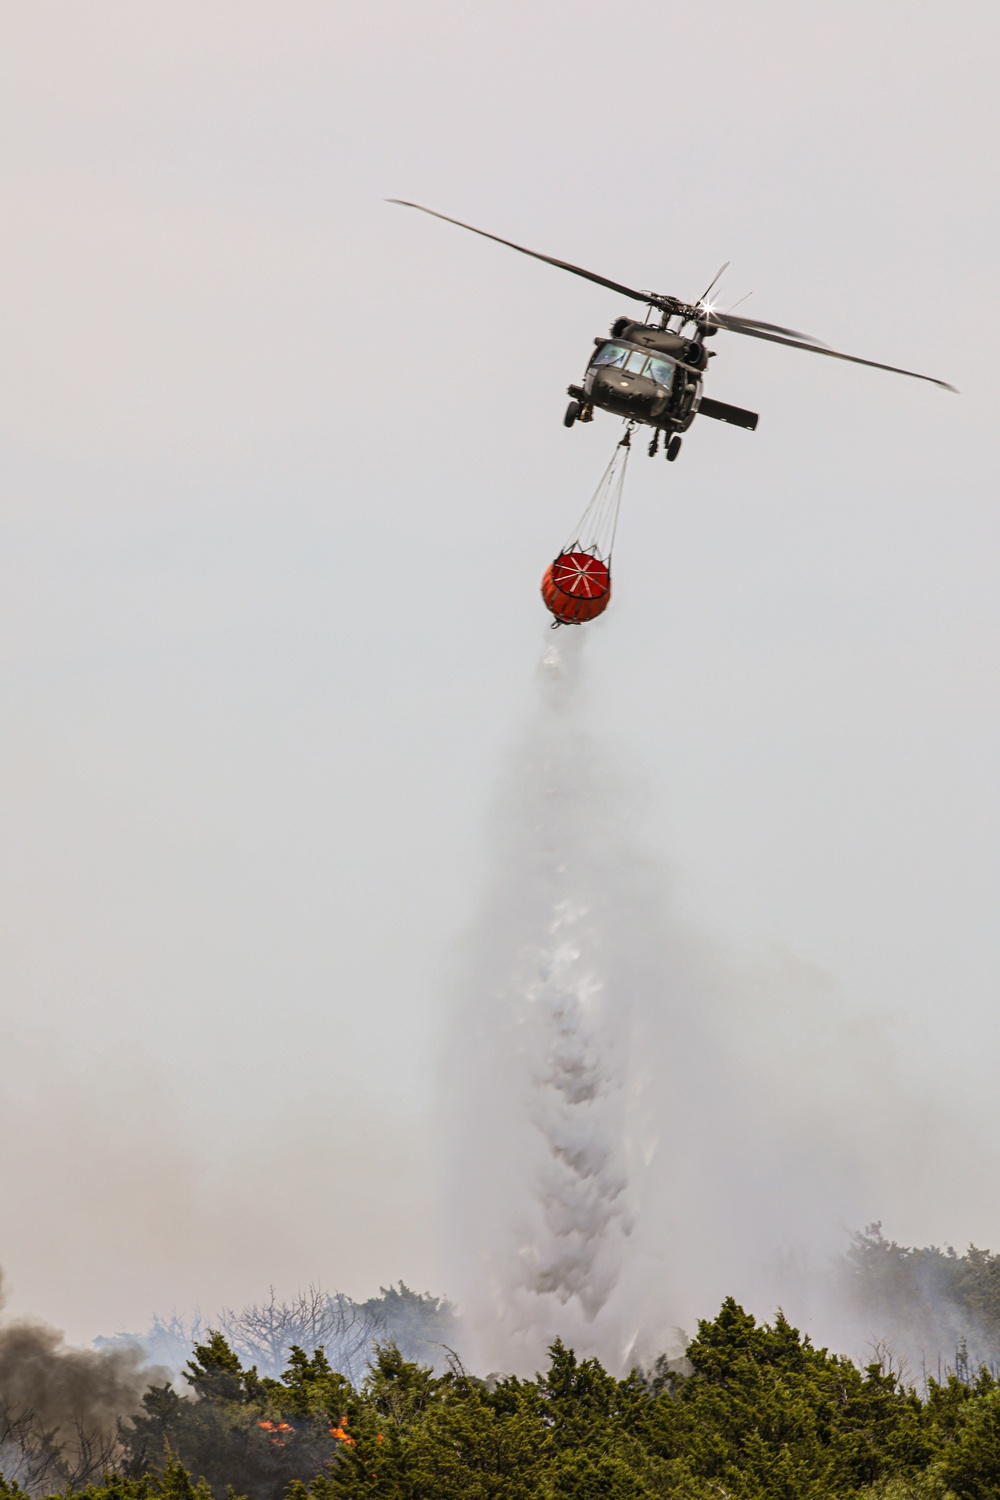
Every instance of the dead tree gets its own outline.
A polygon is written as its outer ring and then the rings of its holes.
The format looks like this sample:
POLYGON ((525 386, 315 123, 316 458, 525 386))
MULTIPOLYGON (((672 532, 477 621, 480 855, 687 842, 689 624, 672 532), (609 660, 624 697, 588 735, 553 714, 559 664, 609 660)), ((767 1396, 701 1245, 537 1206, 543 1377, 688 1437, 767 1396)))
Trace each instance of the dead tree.
POLYGON ((284 1372, 291 1347, 297 1346, 311 1356, 321 1346, 331 1366, 356 1384, 361 1380, 377 1339, 384 1334, 384 1320, 363 1309, 341 1293, 330 1294, 311 1284, 306 1292, 297 1294, 290 1302, 278 1301, 272 1285, 268 1302, 245 1306, 239 1313, 225 1308, 218 1319, 220 1330, 243 1363, 256 1365, 262 1374, 278 1377, 284 1372))

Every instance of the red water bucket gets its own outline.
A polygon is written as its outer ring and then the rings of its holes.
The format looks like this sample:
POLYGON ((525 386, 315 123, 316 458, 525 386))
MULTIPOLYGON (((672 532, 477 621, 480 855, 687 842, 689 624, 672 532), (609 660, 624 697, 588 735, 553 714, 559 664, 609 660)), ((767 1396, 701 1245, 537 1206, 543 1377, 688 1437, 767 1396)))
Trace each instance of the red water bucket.
POLYGON ((588 552, 570 550, 560 554, 547 569, 543 577, 541 591, 544 603, 558 622, 565 624, 583 623, 598 616, 608 607, 611 595, 610 567, 598 557, 588 552))

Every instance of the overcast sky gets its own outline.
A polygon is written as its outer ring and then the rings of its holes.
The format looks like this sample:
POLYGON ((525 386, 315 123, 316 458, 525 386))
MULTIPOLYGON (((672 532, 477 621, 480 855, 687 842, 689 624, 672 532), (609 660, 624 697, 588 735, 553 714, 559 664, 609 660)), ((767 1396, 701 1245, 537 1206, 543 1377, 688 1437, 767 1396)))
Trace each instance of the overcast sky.
MULTIPOLYGON (((761 412, 756 434, 698 421, 675 466, 633 457, 615 558, 615 603, 589 639, 590 718, 638 789, 644 841, 668 871, 674 909, 726 951, 788 954, 821 972, 848 1008, 889 1018, 913 1083, 991 1119, 1000 1028, 997 912, 1000 893, 998 403, 997 9, 985 0, 850 0, 824 8, 787 0, 517 0, 327 3, 2 0, 0 4, 0 684, 0 1253, 14 1308, 54 1319, 82 1339, 200 1301, 205 1308, 316 1280, 364 1295, 392 1277, 446 1291, 434 1222, 436 1171, 426 1137, 456 943, 474 918, 489 861, 487 816, 501 760, 525 721, 546 626, 538 580, 598 481, 619 430, 610 417, 565 431, 565 388, 624 304, 614 294, 382 201, 407 197, 621 281, 694 299, 728 258, 721 299, 859 354, 953 380, 962 394, 722 334, 709 394, 761 412)), ((925 1202, 887 1229, 898 1237, 1000 1243, 995 1193, 954 1209, 925 1202)))

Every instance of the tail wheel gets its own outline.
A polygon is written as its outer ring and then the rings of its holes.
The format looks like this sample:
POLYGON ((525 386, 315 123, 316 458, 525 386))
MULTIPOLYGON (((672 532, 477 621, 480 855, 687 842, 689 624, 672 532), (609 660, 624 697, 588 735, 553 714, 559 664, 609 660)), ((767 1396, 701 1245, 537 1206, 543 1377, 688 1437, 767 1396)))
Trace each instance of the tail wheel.
POLYGON ((679 454, 682 444, 682 440, 680 436, 675 434, 670 440, 666 447, 665 454, 667 461, 671 462, 675 461, 679 454))
POLYGON ((567 407, 564 417, 564 425, 568 428, 572 427, 581 414, 582 407, 580 401, 572 400, 567 407))

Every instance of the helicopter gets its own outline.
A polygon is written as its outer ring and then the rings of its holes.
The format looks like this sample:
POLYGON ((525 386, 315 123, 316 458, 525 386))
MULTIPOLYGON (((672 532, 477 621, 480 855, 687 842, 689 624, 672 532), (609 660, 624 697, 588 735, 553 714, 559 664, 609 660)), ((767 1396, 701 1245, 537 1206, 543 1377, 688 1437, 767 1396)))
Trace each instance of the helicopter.
POLYGON ((716 351, 705 348, 705 341, 723 330, 922 380, 954 392, 957 388, 937 378, 836 351, 811 336, 786 327, 719 311, 709 300, 729 264, 722 267, 699 300, 691 305, 669 295, 636 290, 586 269, 517 244, 416 203, 390 198, 390 203, 419 210, 614 291, 647 307, 644 322, 624 315, 612 323, 609 337, 597 336, 582 381, 567 388, 571 398, 563 419, 566 427, 592 421, 596 408, 654 430, 647 452, 655 457, 662 437, 666 459, 673 463, 681 450, 682 437, 699 414, 752 432, 757 427, 758 414, 702 395, 708 363, 716 351))

